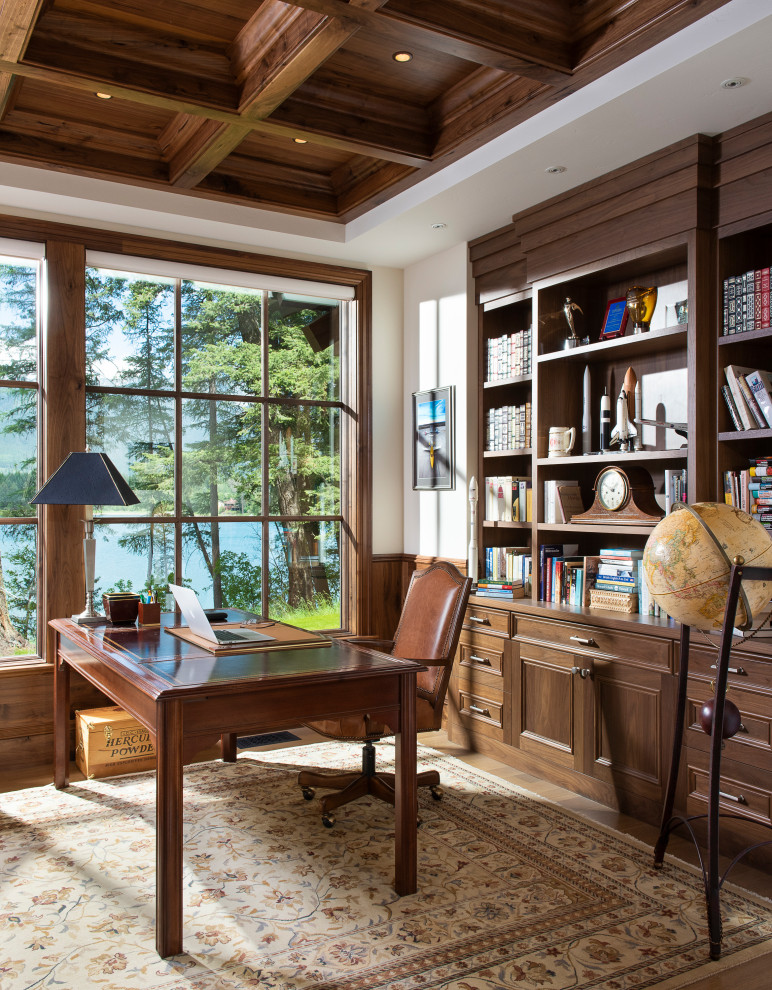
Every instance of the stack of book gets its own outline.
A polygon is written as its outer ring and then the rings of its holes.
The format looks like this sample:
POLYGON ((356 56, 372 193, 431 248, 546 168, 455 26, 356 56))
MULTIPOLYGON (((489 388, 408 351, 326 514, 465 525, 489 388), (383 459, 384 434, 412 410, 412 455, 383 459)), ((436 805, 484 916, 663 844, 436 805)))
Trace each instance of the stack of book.
POLYGON ((772 457, 751 458, 748 469, 724 471, 724 499, 726 503, 749 513, 772 534, 772 457))
POLYGON ((632 613, 639 612, 639 591, 641 587, 640 572, 640 562, 643 554, 642 550, 633 550, 622 548, 606 548, 600 550, 594 585, 590 592, 589 607, 632 613))
POLYGON ((473 592, 477 596, 502 600, 510 600, 519 599, 525 597, 525 589, 522 581, 518 580, 508 581, 495 581, 486 579, 478 582, 477 589, 473 592))
POLYGON ((522 404, 498 407, 490 409, 487 414, 487 440, 486 451, 508 450, 522 448, 529 448, 531 444, 531 403, 528 401, 522 404))
POLYGON ((770 268, 766 267, 726 278, 723 284, 723 335, 745 332, 770 327, 770 268))
POLYGON ((486 382, 488 383, 531 374, 531 329, 488 339, 486 357, 486 382))
POLYGON ((532 486, 530 478, 511 476, 485 477, 485 521, 500 522, 530 522, 532 518, 532 486))
POLYGON ((485 553, 485 576, 479 583, 484 585, 497 584, 521 584, 526 594, 530 594, 531 583, 532 559, 530 552, 527 548, 519 547, 487 547, 485 553))
POLYGON ((772 376, 765 370, 728 364, 724 369, 727 384, 722 387, 722 395, 729 411, 732 422, 736 430, 766 429, 772 427, 772 376))

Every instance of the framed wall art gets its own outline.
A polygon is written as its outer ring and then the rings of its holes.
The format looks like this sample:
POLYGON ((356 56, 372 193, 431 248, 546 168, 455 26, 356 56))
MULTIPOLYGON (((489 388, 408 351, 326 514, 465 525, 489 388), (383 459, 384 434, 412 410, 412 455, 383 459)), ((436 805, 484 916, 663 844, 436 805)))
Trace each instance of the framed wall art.
POLYGON ((455 386, 447 386, 413 393, 413 490, 446 490, 455 488, 454 427, 454 408, 455 386))

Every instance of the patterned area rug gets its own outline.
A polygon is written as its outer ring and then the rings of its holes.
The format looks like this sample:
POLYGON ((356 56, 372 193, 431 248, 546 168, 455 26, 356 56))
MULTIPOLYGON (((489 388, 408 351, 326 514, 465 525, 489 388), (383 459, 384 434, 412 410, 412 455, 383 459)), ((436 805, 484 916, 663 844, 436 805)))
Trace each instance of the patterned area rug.
POLYGON ((185 953, 166 961, 154 952, 154 774, 78 782, 62 793, 50 786, 0 795, 0 986, 5 990, 112 988, 219 990, 250 987, 290 990, 622 990, 674 990, 750 956, 772 951, 772 905, 737 890, 724 891, 724 955, 719 963, 708 963, 702 880, 681 864, 670 861, 662 872, 652 870, 650 850, 453 759, 421 748, 420 766, 440 768, 446 795, 440 803, 422 794, 419 839, 419 894, 398 899, 393 890, 393 810, 368 799, 342 809, 332 831, 321 826, 318 802, 304 802, 295 782, 296 765, 356 768, 360 754, 357 746, 325 744, 241 756, 236 764, 209 763, 188 768, 185 777, 185 953))

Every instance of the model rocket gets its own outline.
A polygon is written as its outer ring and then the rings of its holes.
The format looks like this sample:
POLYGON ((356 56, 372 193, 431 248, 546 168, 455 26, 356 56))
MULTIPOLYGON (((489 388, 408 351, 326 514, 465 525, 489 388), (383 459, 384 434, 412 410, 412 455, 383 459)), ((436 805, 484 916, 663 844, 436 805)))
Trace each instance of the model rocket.
POLYGON ((611 434, 611 444, 618 443, 621 450, 626 451, 630 449, 630 441, 637 436, 637 429, 629 417, 628 394, 623 387, 620 391, 616 405, 616 424, 611 434))

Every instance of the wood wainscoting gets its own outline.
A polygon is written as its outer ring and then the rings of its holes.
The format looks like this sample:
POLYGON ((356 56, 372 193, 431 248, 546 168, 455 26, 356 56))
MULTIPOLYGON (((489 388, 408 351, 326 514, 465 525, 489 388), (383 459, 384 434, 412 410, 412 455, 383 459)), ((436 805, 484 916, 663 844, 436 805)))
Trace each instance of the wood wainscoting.
POLYGON ((369 634, 388 639, 392 637, 398 625, 402 608, 413 571, 422 570, 441 560, 453 563, 462 573, 466 573, 467 560, 400 553, 394 554, 373 554, 372 559, 370 590, 370 623, 369 634))

